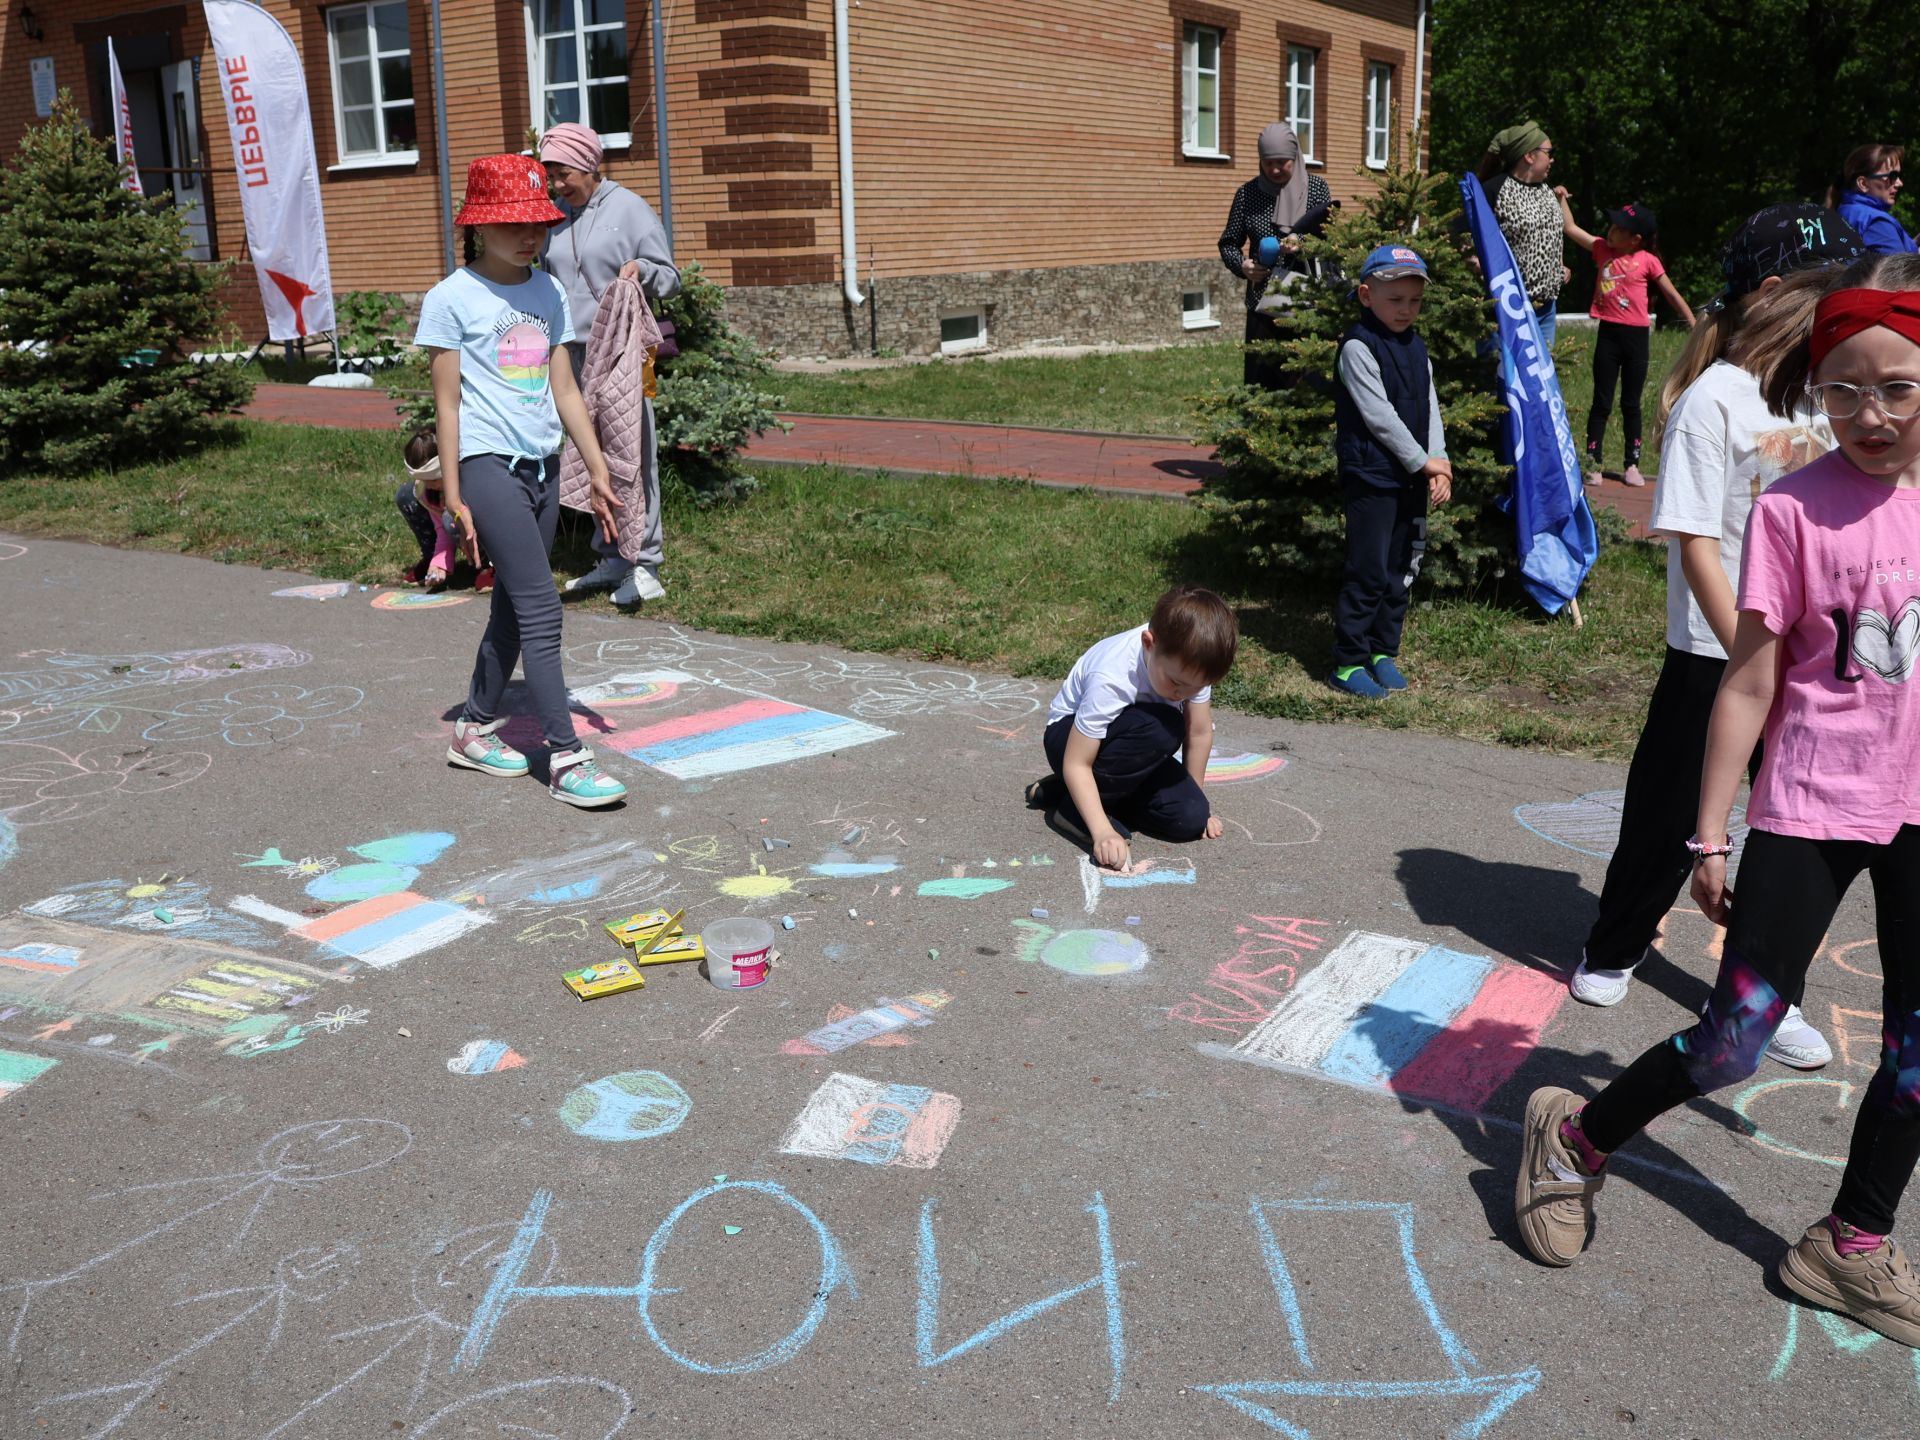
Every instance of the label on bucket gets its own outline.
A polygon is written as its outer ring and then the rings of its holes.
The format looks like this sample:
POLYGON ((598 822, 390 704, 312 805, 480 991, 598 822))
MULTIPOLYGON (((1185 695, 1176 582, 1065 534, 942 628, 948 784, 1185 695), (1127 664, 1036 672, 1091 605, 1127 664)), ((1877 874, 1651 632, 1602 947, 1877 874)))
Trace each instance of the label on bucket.
POLYGON ((770 962, 771 946, 756 951, 734 955, 732 963, 737 975, 736 985, 742 988, 755 986, 765 981, 770 962))

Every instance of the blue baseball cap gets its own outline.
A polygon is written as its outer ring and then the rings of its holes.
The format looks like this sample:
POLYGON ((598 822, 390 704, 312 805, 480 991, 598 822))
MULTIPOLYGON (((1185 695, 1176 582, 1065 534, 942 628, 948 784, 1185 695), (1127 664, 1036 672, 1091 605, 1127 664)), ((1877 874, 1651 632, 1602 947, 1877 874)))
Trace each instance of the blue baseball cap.
POLYGON ((1360 269, 1359 280, 1363 283, 1375 279, 1388 280, 1411 277, 1428 278, 1428 270, 1424 261, 1414 250, 1403 245, 1388 244, 1377 247, 1365 259, 1360 269))

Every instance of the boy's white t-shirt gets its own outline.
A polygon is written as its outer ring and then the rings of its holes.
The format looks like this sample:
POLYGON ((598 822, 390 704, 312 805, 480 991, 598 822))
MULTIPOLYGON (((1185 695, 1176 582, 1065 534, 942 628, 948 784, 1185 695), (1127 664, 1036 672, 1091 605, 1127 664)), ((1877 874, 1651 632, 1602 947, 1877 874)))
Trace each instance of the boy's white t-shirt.
POLYGON ((505 286, 462 267, 431 289, 423 302, 414 344, 458 351, 461 357, 460 460, 484 453, 540 459, 559 453, 564 437, 548 379, 552 348, 575 339, 564 292, 552 274, 533 268, 525 282, 505 286))
POLYGON ((1049 707, 1048 726, 1071 715, 1076 718, 1074 728, 1093 739, 1103 740, 1112 721, 1129 705, 1141 703, 1168 704, 1184 711, 1186 704, 1210 703, 1211 687, 1204 687, 1188 702, 1170 700, 1151 688, 1142 638, 1149 627, 1144 624, 1096 643, 1075 663, 1049 707))
MULTIPOLYGON (((1753 500, 1774 482, 1832 450, 1835 441, 1826 419, 1812 412, 1786 421, 1769 412, 1754 375, 1723 360, 1715 362, 1684 393, 1665 430, 1649 532, 1670 537, 1703 536, 1718 538, 1720 559, 1731 588, 1738 585, 1744 536, 1753 500)), ((1668 545, 1668 645, 1685 653, 1722 659, 1727 657, 1684 577, 1678 542, 1668 545)))

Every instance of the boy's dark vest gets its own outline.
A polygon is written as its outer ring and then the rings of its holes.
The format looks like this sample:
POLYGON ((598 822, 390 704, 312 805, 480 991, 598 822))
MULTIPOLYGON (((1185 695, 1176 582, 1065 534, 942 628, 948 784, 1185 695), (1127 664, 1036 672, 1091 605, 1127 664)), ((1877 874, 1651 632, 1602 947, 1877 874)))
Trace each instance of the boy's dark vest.
MULTIPOLYGON (((1424 342, 1412 328, 1396 336, 1368 312, 1342 336, 1341 345, 1359 340, 1376 358, 1387 397, 1408 430, 1424 450, 1429 428, 1430 363, 1424 342)), ((1409 483, 1413 477, 1373 435, 1345 385, 1336 385, 1336 454, 1341 481, 1360 484, 1390 490, 1409 483)))

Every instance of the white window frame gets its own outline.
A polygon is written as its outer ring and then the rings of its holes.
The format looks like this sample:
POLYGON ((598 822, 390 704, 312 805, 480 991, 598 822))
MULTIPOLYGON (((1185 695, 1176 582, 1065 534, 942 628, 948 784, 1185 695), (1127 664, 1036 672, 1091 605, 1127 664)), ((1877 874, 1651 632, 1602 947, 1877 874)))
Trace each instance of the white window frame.
MULTIPOLYGON (((405 0, 371 0, 327 8, 326 14, 328 47, 338 161, 330 170, 370 168, 418 163, 419 149, 388 150, 386 115, 389 102, 384 98, 380 69, 382 59, 405 58, 411 75, 410 19, 406 12, 405 0), (370 68, 377 149, 353 151, 348 148, 346 113, 349 107, 360 111, 368 106, 346 106, 340 71, 339 32, 349 18, 357 18, 365 32, 368 52, 364 61, 370 68), (373 12, 387 5, 397 6, 408 23, 408 44, 401 49, 383 51, 378 48, 373 12)), ((406 103, 414 108, 417 137, 419 119, 416 96, 406 103)))
POLYGON ((1286 66, 1287 121, 1299 139, 1302 161, 1311 164, 1318 163, 1316 112, 1319 52, 1316 47, 1291 43, 1287 47, 1286 66), (1300 76, 1304 68, 1304 81, 1300 76))
POLYGON ((1181 76, 1182 120, 1182 153, 1187 157, 1217 159, 1230 158, 1221 147, 1221 131, 1224 119, 1224 81, 1221 64, 1227 35, 1218 27, 1187 21, 1183 23, 1181 76), (1203 144, 1200 133, 1199 91, 1201 77, 1211 74, 1214 84, 1214 102, 1213 115, 1214 143, 1210 146, 1203 144), (1213 64, 1210 69, 1200 64, 1201 34, 1213 36, 1213 64))
POLYGON ((975 306, 941 310, 938 317, 941 324, 954 320, 977 319, 979 328, 976 336, 950 341, 942 338, 939 347, 942 355, 961 354, 986 349, 989 345, 987 316, 984 307, 975 306))
POLYGON ((1212 285, 1204 284, 1193 290, 1183 289, 1181 293, 1182 328, 1189 330, 1218 328, 1220 323, 1213 313, 1212 304, 1212 285), (1187 301, 1191 295, 1198 295, 1202 303, 1198 309, 1189 308, 1187 301))
MULTIPOLYGON (((623 0, 621 20, 617 24, 605 23, 588 27, 585 22, 583 0, 561 0, 572 7, 572 32, 575 43, 577 80, 549 86, 545 76, 545 38, 538 29, 536 10, 543 0, 526 0, 523 10, 526 34, 533 129, 543 132, 548 128, 546 98, 549 90, 576 89, 580 122, 590 124, 587 92, 592 86, 616 83, 614 77, 589 78, 587 66, 587 34, 618 30, 624 34, 627 22, 623 0)), ((630 131, 601 132, 602 147, 609 149, 625 148, 631 145, 630 131)), ((631 105, 631 55, 629 51, 629 72, 617 78, 629 87, 629 109, 631 105)))
POLYGON ((1370 60, 1367 64, 1366 113, 1364 119, 1365 163, 1368 168, 1384 171, 1390 160, 1392 125, 1392 98, 1395 67, 1386 61, 1370 60))

